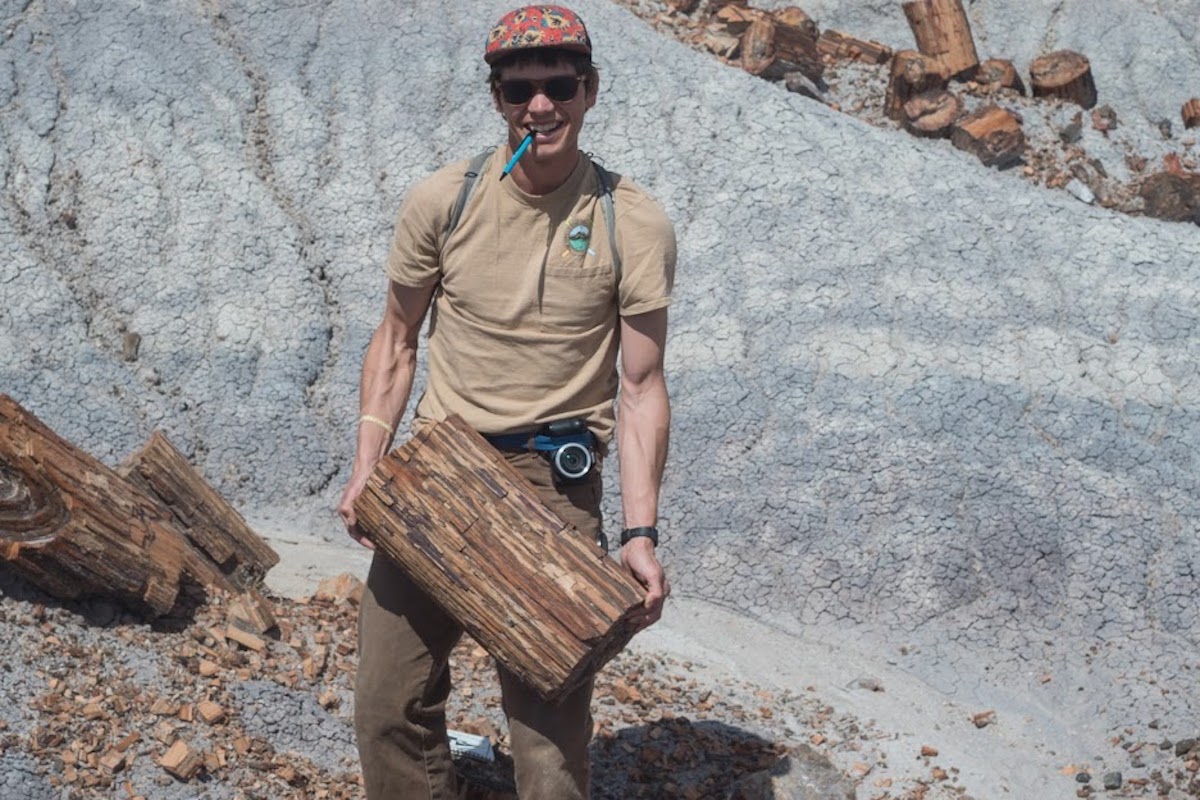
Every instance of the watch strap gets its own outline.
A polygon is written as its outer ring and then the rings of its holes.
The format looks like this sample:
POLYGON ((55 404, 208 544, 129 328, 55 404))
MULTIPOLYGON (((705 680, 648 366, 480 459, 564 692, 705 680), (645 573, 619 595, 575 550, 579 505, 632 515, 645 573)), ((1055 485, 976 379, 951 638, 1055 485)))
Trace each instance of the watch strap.
POLYGON ((652 526, 639 526, 641 527, 628 528, 623 530, 620 537, 620 544, 623 546, 628 543, 631 539, 642 537, 650 539, 654 546, 658 546, 658 531, 656 527, 652 526))

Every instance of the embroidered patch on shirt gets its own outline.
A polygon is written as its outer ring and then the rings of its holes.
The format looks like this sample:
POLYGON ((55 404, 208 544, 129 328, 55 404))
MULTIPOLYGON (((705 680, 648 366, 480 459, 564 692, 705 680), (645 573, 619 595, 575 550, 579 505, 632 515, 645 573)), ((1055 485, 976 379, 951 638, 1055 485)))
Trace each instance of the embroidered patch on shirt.
POLYGON ((585 222, 578 219, 573 219, 568 221, 566 235, 566 242, 569 249, 576 253, 582 253, 587 252, 591 234, 591 227, 585 222))

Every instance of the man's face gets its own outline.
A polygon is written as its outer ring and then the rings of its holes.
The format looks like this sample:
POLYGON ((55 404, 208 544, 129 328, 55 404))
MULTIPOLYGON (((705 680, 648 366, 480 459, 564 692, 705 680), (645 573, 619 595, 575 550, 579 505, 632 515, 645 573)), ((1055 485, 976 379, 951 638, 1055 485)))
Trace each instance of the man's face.
POLYGON ((586 81, 565 61, 552 65, 527 64, 505 67, 500 74, 501 89, 495 97, 497 107, 508 123, 510 147, 514 149, 531 130, 537 133, 522 161, 530 158, 539 163, 550 163, 557 159, 574 158, 578 151, 578 138, 586 112, 596 103, 596 90, 588 90, 586 81), (517 90, 530 88, 522 82, 532 82, 533 94, 527 102, 510 102, 505 99, 503 86, 507 83, 517 90), (553 95, 569 82, 574 84, 574 93, 567 99, 555 99, 553 95))

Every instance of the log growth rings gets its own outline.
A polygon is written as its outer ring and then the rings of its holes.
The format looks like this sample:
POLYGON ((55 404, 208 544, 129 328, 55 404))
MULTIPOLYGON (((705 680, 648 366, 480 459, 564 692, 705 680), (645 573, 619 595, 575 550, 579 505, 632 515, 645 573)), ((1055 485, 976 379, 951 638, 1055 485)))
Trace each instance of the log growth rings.
POLYGON ((36 476, 23 471, 0 458, 0 543, 40 544, 54 539, 69 519, 68 509, 57 489, 36 476))

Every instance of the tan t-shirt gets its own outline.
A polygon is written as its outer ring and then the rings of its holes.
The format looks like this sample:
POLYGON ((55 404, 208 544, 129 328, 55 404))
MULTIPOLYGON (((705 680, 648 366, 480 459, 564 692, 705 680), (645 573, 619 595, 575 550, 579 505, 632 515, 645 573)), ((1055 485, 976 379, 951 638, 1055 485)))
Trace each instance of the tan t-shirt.
POLYGON ((522 192, 511 178, 498 181, 505 161, 502 150, 492 155, 455 230, 441 243, 468 161, 447 165, 414 187, 405 199, 396 224, 386 268, 389 279, 408 287, 440 286, 432 307, 428 350, 429 382, 415 412, 419 418, 439 420, 456 413, 482 434, 497 434, 534 431, 550 421, 582 416, 603 444, 610 440, 615 423, 613 403, 617 388, 618 315, 633 316, 670 305, 676 256, 674 229, 659 205, 627 179, 613 173, 617 244, 621 258, 621 278, 618 292, 597 175, 585 155, 565 183, 549 195, 535 196, 522 192))

